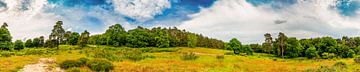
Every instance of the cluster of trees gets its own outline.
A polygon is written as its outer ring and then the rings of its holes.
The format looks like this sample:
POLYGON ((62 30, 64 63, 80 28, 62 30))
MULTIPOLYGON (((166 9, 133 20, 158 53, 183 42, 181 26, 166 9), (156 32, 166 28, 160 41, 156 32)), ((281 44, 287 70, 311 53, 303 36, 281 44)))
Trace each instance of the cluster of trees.
POLYGON ((25 43, 20 40, 16 40, 13 44, 11 41, 11 37, 10 33, 7 28, 6 22, 0 29, 0 48, 3 50, 9 50, 13 48, 17 50, 22 49, 25 47, 31 48, 36 47, 46 47, 55 48, 53 47, 59 48, 58 45, 77 45, 82 48, 88 44, 99 45, 106 45, 118 47, 119 46, 125 46, 137 48, 142 47, 157 47, 161 48, 172 47, 197 47, 220 48, 224 48, 224 42, 220 40, 215 39, 206 37, 199 34, 191 33, 184 30, 180 30, 175 27, 173 28, 161 28, 159 27, 150 29, 144 28, 139 26, 138 28, 127 31, 119 24, 112 25, 107 29, 105 33, 90 36, 89 32, 85 30, 84 32, 80 34, 76 32, 66 31, 62 28, 63 22, 59 20, 53 27, 52 32, 47 40, 42 36, 35 38, 26 40, 25 43))
POLYGON ((344 58, 348 58, 353 57, 357 54, 360 54, 360 37, 344 37, 340 39, 335 39, 331 37, 324 37, 305 39, 300 39, 300 40, 294 37, 288 37, 283 33, 279 32, 278 36, 274 41, 273 39, 269 33, 264 34, 265 38, 265 42, 261 45, 257 44, 250 44, 250 46, 255 52, 264 53, 274 54, 280 57, 287 58, 303 57, 314 58, 323 58, 325 59, 339 57, 344 58))
POLYGON ((224 44, 225 43, 220 40, 215 39, 206 37, 199 34, 191 33, 184 30, 180 30, 175 27, 173 28, 160 28, 160 27, 149 29, 141 27, 140 26, 134 29, 127 31, 125 31, 123 27, 119 24, 116 24, 109 27, 109 28, 104 34, 92 35, 89 40, 89 43, 95 45, 102 45, 121 46, 125 46, 137 48, 142 47, 157 47, 161 48, 172 47, 198 47, 219 48, 223 48, 224 44))

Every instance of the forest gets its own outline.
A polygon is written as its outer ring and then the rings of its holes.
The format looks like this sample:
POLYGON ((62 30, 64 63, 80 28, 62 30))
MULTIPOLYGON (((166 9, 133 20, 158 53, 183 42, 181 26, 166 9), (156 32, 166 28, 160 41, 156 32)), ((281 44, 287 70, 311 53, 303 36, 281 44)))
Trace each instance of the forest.
MULTIPOLYGON (((203 50, 210 49, 210 51, 214 49, 214 53, 221 52, 225 52, 221 55, 216 54, 216 59, 222 60, 229 55, 232 57, 251 57, 255 56, 261 59, 263 55, 268 61, 287 60, 297 60, 301 58, 300 60, 325 60, 350 59, 354 58, 354 62, 360 64, 360 57, 356 57, 360 54, 360 37, 349 37, 345 36, 340 39, 329 37, 324 37, 301 39, 294 37, 287 37, 285 33, 279 32, 276 38, 269 33, 264 34, 264 42, 260 44, 243 44, 238 39, 234 38, 227 42, 213 38, 206 37, 200 34, 190 32, 185 30, 181 30, 175 27, 171 28, 163 28, 159 27, 148 29, 149 28, 139 27, 127 31, 119 24, 115 24, 111 26, 102 34, 92 35, 86 30, 81 33, 73 32, 64 30, 62 21, 59 21, 54 24, 51 34, 50 33, 47 39, 42 36, 24 41, 20 40, 13 40, 8 28, 7 27, 12 24, 3 23, 0 29, 0 50, 1 48, 0 56, 3 58, 7 58, 16 56, 37 55, 48 57, 47 54, 52 54, 62 56, 62 52, 68 52, 69 54, 73 54, 72 50, 78 51, 80 54, 84 54, 87 56, 70 60, 64 60, 58 64, 54 64, 57 66, 68 71, 79 71, 83 70, 102 71, 120 71, 125 69, 114 70, 114 67, 118 67, 112 61, 120 62, 124 59, 135 61, 139 61, 148 58, 157 58, 157 56, 150 53, 163 52, 176 52, 180 49, 191 50, 195 50, 195 52, 186 52, 180 55, 175 55, 186 61, 189 60, 195 60, 199 58, 199 55, 213 55, 199 52, 195 49, 203 50)), ((318 65, 302 71, 312 71, 329 72, 347 71, 342 69, 325 66, 321 66, 318 70, 318 65)), ((341 65, 346 67, 346 63, 342 62, 338 62, 333 66, 341 65)), ((265 70, 250 70, 244 71, 267 71, 265 70)), ((355 65, 353 70, 348 71, 354 71, 358 70, 355 65)), ((194 69, 194 71, 210 71, 208 70, 200 70, 194 69)), ((146 70, 149 71, 164 71, 162 70, 146 70)), ((292 71, 290 70, 277 70, 280 71, 292 71)), ((14 67, 20 70, 22 67, 14 67)), ((168 69, 177 71, 180 69, 168 69)), ((191 70, 190 66, 189 68, 184 71, 191 70)), ((245 69, 240 67, 240 71, 245 69)), ((184 69, 188 67, 180 67, 184 69)), ((0 65, 0 72, 2 69, 0 65)), ((220 68, 219 71, 223 71, 220 68)), ((229 71, 234 71, 234 69, 229 71)))

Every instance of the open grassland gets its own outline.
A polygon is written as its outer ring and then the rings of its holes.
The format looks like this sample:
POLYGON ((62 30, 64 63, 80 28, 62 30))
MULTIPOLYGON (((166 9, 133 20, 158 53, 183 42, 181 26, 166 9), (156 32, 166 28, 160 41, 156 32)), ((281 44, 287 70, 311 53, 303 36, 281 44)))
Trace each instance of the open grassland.
MULTIPOLYGON (((21 69, 26 65, 29 64, 37 63, 39 58, 50 58, 55 59, 58 64, 66 60, 75 60, 80 58, 99 59, 105 59, 111 61, 114 66, 113 72, 170 72, 227 72, 292 72, 313 71, 323 66, 333 66, 337 62, 345 62, 348 66, 343 70, 340 71, 349 72, 354 72, 360 70, 360 65, 354 63, 353 58, 343 59, 309 59, 305 58, 285 59, 278 58, 272 55, 268 54, 256 53, 251 56, 247 56, 233 55, 231 51, 215 49, 203 48, 188 48, 184 47, 168 48, 136 48, 118 47, 96 46, 91 46, 81 49, 75 46, 62 45, 59 50, 55 49, 47 48, 27 48, 20 51, 12 51, 8 52, 2 51, 0 59, 0 72, 6 72, 17 71, 21 69), (189 60, 184 60, 184 55, 189 53, 193 53, 196 57, 196 58, 189 60)), ((87 67, 79 67, 83 71, 92 71, 87 67)))

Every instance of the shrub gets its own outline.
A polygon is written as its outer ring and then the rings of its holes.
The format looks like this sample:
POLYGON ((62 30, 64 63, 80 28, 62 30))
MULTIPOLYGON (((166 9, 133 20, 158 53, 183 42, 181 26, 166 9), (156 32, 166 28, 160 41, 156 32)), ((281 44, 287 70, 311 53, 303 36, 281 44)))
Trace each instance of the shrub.
POLYGON ((360 64, 360 56, 359 56, 355 58, 354 61, 355 63, 360 64))
POLYGON ((77 63, 82 66, 86 65, 86 63, 90 60, 86 58, 81 58, 79 59, 78 59, 77 63))
POLYGON ((311 47, 309 48, 305 51, 305 54, 308 59, 309 58, 314 58, 319 57, 318 54, 318 52, 317 52, 315 47, 311 47))
POLYGON ((196 54, 192 52, 188 53, 184 53, 182 56, 182 59, 185 60, 195 60, 199 57, 197 56, 196 55, 196 54))
POLYGON ((0 56, 5 57, 9 57, 15 54, 15 53, 8 51, 2 51, 0 54, 0 56))
POLYGON ((322 54, 322 58, 325 59, 332 59, 336 57, 337 56, 333 53, 328 53, 326 52, 322 54))
POLYGON ((73 68, 69 68, 69 69, 65 71, 67 72, 81 72, 80 68, 74 67, 73 68))
POLYGON ((224 55, 219 55, 215 57, 217 58, 215 59, 219 60, 223 60, 224 59, 224 55))
POLYGON ((335 69, 328 66, 322 66, 318 69, 316 70, 318 71, 310 71, 313 72, 335 72, 336 70, 335 69))
POLYGON ((91 69, 98 72, 100 71, 103 72, 108 72, 113 69, 113 64, 110 62, 106 60, 96 59, 94 60, 89 60, 91 61, 87 62, 87 66, 91 69))
POLYGON ((104 58, 111 61, 120 61, 121 60, 120 57, 113 52, 106 50, 97 50, 94 54, 94 56, 92 57, 99 58, 104 58))
POLYGON ((347 68, 347 64, 344 62, 336 62, 333 66, 334 68, 341 69, 347 68))
POLYGON ((81 65, 77 62, 79 61, 71 60, 65 60, 65 61, 59 64, 61 68, 66 69, 74 67, 80 67, 81 65))
POLYGON ((142 60, 146 58, 146 56, 142 55, 142 53, 138 51, 133 51, 135 50, 131 51, 126 51, 123 56, 123 58, 128 59, 134 61, 138 61, 142 60))
POLYGON ((25 47, 23 42, 20 40, 16 40, 14 46, 14 50, 20 50, 25 48, 23 47, 25 47))

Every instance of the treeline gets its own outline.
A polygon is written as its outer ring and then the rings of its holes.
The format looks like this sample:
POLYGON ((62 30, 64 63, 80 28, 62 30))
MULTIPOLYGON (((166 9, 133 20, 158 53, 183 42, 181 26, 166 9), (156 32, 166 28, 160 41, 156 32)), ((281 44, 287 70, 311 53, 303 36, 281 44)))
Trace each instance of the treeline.
MULTIPOLYGON (((341 39, 337 39, 330 37, 324 37, 305 39, 298 39, 294 37, 288 37, 283 33, 279 32, 277 39, 273 39, 269 33, 264 34, 265 40, 265 42, 260 45, 261 44, 256 44, 244 45, 249 47, 253 50, 246 50, 247 48, 245 47, 242 53, 250 51, 252 51, 260 53, 265 53, 274 54, 280 57, 287 58, 303 57, 314 58, 319 58, 328 59, 340 57, 343 58, 351 58, 355 56, 356 55, 360 55, 360 37, 342 37, 341 39)), ((236 43, 236 41, 234 42, 230 41, 230 43, 226 44, 226 49, 234 50, 234 53, 236 50, 232 45, 235 45, 232 43, 236 43)), ((240 41, 238 44, 242 45, 241 44, 240 41)), ((240 48, 238 47, 240 46, 236 47, 235 48, 240 48)))
POLYGON ((89 32, 85 30, 84 32, 80 34, 76 32, 66 31, 62 28, 63 22, 59 21, 53 26, 52 32, 47 40, 42 36, 35 38, 26 40, 25 43, 20 40, 16 40, 13 44, 11 41, 12 38, 5 22, 0 29, 0 46, 1 50, 18 50, 22 49, 26 47, 30 48, 39 47, 45 47, 54 48, 54 47, 58 48, 59 45, 77 45, 82 48, 89 44, 94 45, 105 45, 118 47, 120 46, 124 46, 136 48, 147 47, 156 47, 160 48, 175 47, 198 47, 217 48, 224 49, 224 43, 223 41, 207 37, 197 34, 178 29, 176 27, 172 28, 160 28, 160 27, 149 29, 141 27, 140 26, 134 29, 127 31, 119 24, 112 25, 107 29, 105 33, 90 36, 89 32))

